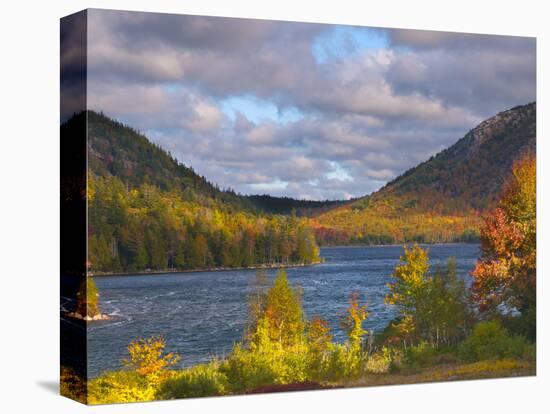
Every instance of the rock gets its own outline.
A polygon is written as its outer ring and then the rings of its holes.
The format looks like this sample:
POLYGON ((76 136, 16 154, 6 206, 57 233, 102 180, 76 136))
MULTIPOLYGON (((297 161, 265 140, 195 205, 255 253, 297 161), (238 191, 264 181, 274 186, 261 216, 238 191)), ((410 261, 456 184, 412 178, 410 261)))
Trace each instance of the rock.
POLYGON ((69 312, 68 311, 67 316, 77 319, 87 321, 89 321, 110 320, 111 318, 109 315, 105 314, 98 313, 98 314, 92 316, 88 315, 84 316, 77 312, 69 312))

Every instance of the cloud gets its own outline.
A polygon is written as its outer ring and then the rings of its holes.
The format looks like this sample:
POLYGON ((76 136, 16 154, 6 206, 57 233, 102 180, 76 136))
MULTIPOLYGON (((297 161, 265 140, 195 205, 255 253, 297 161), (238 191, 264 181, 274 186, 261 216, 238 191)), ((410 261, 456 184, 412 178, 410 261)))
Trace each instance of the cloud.
POLYGON ((105 112, 127 120, 131 125, 142 130, 153 129, 182 129, 198 133, 214 131, 221 127, 224 120, 224 115, 214 100, 191 90, 171 89, 161 86, 142 85, 138 84, 132 85, 123 85, 103 84, 96 79, 89 82, 88 107, 93 110, 105 112))
POLYGON ((389 44, 395 47, 403 47, 415 50, 443 49, 447 50, 462 51, 467 50, 471 51, 488 50, 510 52, 517 53, 533 47, 535 42, 535 38, 518 36, 491 35, 475 33, 445 32, 424 30, 402 29, 383 29, 387 35, 389 40, 389 44))
POLYGON ((323 199, 356 197, 370 193, 392 178, 451 144, 486 117, 506 108, 535 100, 535 41, 529 38, 390 29, 376 29, 317 24, 97 10, 90 10, 88 25, 88 104, 93 109, 100 110, 139 129, 212 181, 244 193, 263 191, 276 195, 323 199))

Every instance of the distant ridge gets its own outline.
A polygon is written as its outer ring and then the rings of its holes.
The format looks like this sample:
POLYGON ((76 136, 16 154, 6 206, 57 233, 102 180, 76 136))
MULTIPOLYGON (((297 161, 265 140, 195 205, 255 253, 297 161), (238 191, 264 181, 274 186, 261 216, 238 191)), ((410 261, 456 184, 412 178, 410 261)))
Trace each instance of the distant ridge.
POLYGON ((474 240, 479 222, 479 215, 493 206, 505 180, 510 173, 512 164, 522 153, 536 150, 536 103, 534 102, 504 111, 482 122, 453 145, 396 178, 374 193, 320 215, 317 220, 321 240, 328 244, 344 242, 367 243, 383 243, 413 241, 424 241, 428 242, 474 240))
POLYGON ((415 167, 388 183, 371 197, 383 197, 387 194, 407 195, 414 191, 417 199, 424 197, 437 199, 435 205, 431 202, 423 207, 451 213, 461 212, 465 208, 484 210, 493 204, 502 184, 509 172, 513 162, 523 151, 536 151, 536 103, 534 102, 504 111, 482 122, 453 145, 415 167))

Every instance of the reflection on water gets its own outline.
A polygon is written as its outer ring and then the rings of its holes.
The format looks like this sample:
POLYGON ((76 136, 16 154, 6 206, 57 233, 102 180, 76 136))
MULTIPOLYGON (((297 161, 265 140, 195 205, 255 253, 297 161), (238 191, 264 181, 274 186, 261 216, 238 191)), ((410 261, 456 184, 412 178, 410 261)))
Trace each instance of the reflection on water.
MULTIPOLYGON (((234 342, 241 339, 247 316, 248 298, 255 276, 255 270, 185 273, 179 274, 102 277, 95 280, 101 295, 101 311, 112 316, 112 320, 95 322, 88 325, 88 367, 90 376, 96 376, 104 370, 121 368, 120 362, 126 355, 126 347, 131 340, 160 334, 167 340, 167 351, 177 351, 182 357, 180 364, 186 366, 207 361, 215 356, 221 357, 229 352, 234 342)), ((344 335, 338 325, 338 317, 346 307, 349 294, 353 291, 358 291, 363 299, 367 301, 370 314, 364 327, 377 331, 383 329, 395 315, 392 307, 384 304, 384 300, 390 275, 402 252, 402 246, 378 246, 370 247, 322 248, 322 255, 327 262, 315 266, 286 269, 292 285, 300 285, 303 290, 303 305, 307 316, 319 315, 330 322, 336 340, 344 340, 344 335)), ((432 264, 443 263, 451 256, 456 257, 458 273, 466 277, 473 267, 479 252, 479 246, 470 244, 430 245, 430 256, 432 264)), ((268 276, 274 277, 277 270, 268 270, 268 276)))

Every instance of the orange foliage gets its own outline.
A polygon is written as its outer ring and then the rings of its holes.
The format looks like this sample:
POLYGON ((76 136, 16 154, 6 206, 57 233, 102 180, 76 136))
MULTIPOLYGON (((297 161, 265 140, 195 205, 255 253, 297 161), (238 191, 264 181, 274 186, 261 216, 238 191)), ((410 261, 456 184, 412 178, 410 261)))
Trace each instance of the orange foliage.
POLYGON ((473 288, 474 296, 478 302, 481 310, 490 310, 501 304, 514 308, 523 313, 534 309, 536 292, 536 160, 533 154, 526 154, 514 163, 512 175, 506 184, 498 207, 487 216, 481 233, 482 245, 482 257, 478 262, 472 274, 474 278, 473 288))

